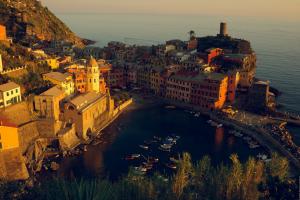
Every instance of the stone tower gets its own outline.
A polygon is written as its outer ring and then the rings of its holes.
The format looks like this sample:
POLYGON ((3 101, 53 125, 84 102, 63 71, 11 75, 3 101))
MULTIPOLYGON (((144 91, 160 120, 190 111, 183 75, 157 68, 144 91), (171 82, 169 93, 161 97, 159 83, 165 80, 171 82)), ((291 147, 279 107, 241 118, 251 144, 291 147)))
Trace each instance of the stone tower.
POLYGON ((100 74, 99 71, 99 67, 96 61, 93 57, 91 57, 88 62, 87 67, 87 92, 90 92, 95 91, 93 92, 99 93, 100 90, 99 85, 99 78, 100 74))
POLYGON ((2 59, 2 55, 0 53, 0 75, 3 71, 3 66, 2 59))
POLYGON ((223 22, 221 22, 220 25, 220 31, 219 36, 223 37, 227 37, 228 35, 227 23, 223 22))

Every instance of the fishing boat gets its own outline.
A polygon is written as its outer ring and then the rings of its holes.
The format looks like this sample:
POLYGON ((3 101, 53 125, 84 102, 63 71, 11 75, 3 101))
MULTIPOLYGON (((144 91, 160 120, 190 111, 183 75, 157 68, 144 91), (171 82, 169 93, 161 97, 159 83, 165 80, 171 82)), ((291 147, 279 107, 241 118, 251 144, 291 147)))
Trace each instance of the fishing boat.
POLYGON ((165 164, 166 166, 167 167, 171 169, 177 169, 177 165, 173 163, 169 163, 165 164))
POLYGON ((139 147, 145 150, 148 150, 149 148, 149 146, 143 145, 139 145, 139 147))

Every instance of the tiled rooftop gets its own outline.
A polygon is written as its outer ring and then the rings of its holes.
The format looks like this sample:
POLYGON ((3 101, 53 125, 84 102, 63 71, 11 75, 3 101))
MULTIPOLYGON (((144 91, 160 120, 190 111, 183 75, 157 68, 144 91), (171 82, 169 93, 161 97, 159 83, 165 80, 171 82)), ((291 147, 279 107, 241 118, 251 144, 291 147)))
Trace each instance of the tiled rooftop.
POLYGON ((7 91, 15 89, 21 87, 19 85, 13 82, 8 82, 8 83, 0 85, 0 91, 4 92, 7 91))

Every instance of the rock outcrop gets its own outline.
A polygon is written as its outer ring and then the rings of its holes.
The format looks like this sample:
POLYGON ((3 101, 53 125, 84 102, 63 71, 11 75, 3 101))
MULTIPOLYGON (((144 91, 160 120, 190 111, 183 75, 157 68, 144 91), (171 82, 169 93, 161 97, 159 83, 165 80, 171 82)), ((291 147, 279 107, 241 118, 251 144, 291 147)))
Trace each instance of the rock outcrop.
POLYGON ((0 24, 6 25, 8 36, 15 38, 13 40, 21 40, 27 37, 35 36, 37 39, 44 40, 62 40, 74 43, 78 46, 83 46, 86 40, 84 40, 78 37, 61 21, 46 7, 43 6, 40 1, 36 0, 0 0, 0 24))

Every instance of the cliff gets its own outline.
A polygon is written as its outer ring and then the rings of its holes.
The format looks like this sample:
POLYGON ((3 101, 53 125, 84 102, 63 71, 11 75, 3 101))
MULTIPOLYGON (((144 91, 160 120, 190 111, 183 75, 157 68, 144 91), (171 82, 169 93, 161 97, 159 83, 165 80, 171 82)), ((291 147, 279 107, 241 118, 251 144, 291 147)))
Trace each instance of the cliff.
POLYGON ((0 23, 7 27, 8 36, 13 37, 17 41, 33 36, 35 36, 37 39, 50 41, 51 40, 62 40, 74 43, 78 46, 83 46, 86 41, 78 37, 61 21, 46 7, 43 6, 40 1, 36 0, 0 0, 0 23))

